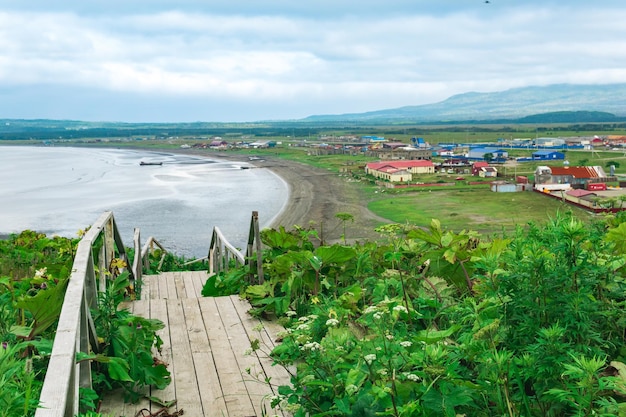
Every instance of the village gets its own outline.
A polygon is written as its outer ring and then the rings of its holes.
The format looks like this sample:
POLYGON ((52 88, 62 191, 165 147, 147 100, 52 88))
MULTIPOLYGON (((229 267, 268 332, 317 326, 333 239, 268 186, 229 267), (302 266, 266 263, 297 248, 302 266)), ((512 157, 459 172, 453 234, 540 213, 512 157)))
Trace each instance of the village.
POLYGON ((494 144, 439 144, 434 148, 430 148, 427 143, 419 140, 412 141, 416 146, 407 146, 394 143, 382 145, 383 152, 379 153, 381 161, 365 164, 365 173, 375 178, 379 185, 390 188, 449 186, 460 184, 475 185, 488 185, 493 192, 508 193, 512 192, 535 191, 593 212, 619 211, 626 208, 626 183, 616 175, 614 165, 610 165, 608 174, 600 165, 584 166, 570 166, 566 158, 566 150, 586 150, 592 152, 597 149, 623 152, 626 138, 622 136, 596 138, 540 138, 533 140, 500 141, 494 144), (510 174, 512 167, 514 173, 520 164, 534 163, 535 169, 531 176, 510 174), (438 174, 455 175, 454 181, 438 181, 434 183, 424 183, 422 179, 438 174), (513 149, 531 150, 530 156, 511 157, 508 152, 513 149), (432 158, 439 158, 441 162, 435 162, 432 158))
POLYGON ((463 143, 439 143, 433 146, 421 137, 412 137, 409 143, 372 135, 322 136, 315 140, 285 141, 265 140, 249 142, 245 141, 231 142, 218 137, 203 143, 194 145, 217 150, 224 150, 233 148, 264 149, 284 146, 305 148, 308 155, 346 154, 367 156, 378 161, 366 163, 363 169, 365 174, 373 179, 380 186, 386 188, 441 187, 460 185, 487 185, 494 192, 503 193, 535 191, 591 211, 618 211, 626 208, 626 178, 621 180, 615 172, 615 166, 604 167, 599 165, 570 166, 566 154, 573 151, 590 152, 609 151, 626 155, 626 136, 620 135, 499 139, 495 142, 463 143), (524 172, 531 170, 531 175, 517 175, 518 170, 524 172))

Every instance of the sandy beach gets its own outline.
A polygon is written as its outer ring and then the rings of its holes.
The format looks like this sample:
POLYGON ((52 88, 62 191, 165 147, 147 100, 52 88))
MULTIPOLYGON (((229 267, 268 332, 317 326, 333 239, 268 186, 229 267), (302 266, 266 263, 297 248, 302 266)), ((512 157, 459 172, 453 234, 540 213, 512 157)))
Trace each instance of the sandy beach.
MULTIPOLYGON (((283 225, 288 231, 295 226, 314 228, 326 245, 342 241, 343 227, 342 222, 336 217, 336 213, 349 213, 354 216, 354 222, 346 222, 346 238, 347 242, 374 240, 381 236, 373 230, 382 223, 388 223, 388 220, 377 216, 367 209, 367 199, 348 178, 325 170, 285 159, 266 157, 262 160, 250 161, 247 155, 240 155, 233 153, 190 149, 180 151, 217 160, 223 159, 246 162, 262 169, 270 169, 284 180, 289 185, 289 200, 284 210, 273 221, 271 227, 277 228, 283 225)), ((261 218, 264 213, 258 213, 261 218)))

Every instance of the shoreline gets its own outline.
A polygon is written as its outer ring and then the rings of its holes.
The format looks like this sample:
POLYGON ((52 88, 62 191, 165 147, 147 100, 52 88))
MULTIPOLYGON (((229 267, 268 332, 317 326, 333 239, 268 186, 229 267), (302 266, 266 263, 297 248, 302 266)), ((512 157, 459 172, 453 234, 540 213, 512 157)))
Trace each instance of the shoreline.
MULTIPOLYGON (((249 156, 226 151, 217 152, 200 149, 150 149, 138 147, 130 147, 124 149, 148 152, 165 152, 174 154, 189 155, 220 161, 241 162, 256 168, 269 170, 286 184, 288 188, 287 200, 279 212, 267 222, 265 227, 276 229, 283 227, 288 231, 298 228, 316 231, 319 244, 350 243, 378 240, 381 236, 374 229, 380 225, 392 222, 376 215, 367 209, 369 198, 358 186, 350 182, 348 178, 326 170, 302 163, 265 155, 263 160, 250 160, 249 156), (350 213, 354 220, 344 223, 335 216, 339 213, 350 213)), ((259 213, 260 221, 264 223, 264 213, 259 213)), ((110 148, 107 146, 94 146, 98 148, 110 148)))
POLYGON ((247 155, 240 155, 227 152, 210 152, 196 149, 172 150, 172 153, 188 154, 213 159, 247 163, 257 168, 268 169, 283 180, 288 185, 288 198, 281 211, 272 219, 268 227, 276 229, 282 226, 288 231, 298 227, 316 230, 321 242, 330 244, 343 242, 343 222, 336 217, 336 213, 350 213, 355 219, 345 224, 346 242, 376 240, 381 237, 374 229, 381 224, 391 221, 375 215, 367 209, 367 196, 346 178, 320 168, 289 160, 268 156, 261 160, 250 161, 247 155))

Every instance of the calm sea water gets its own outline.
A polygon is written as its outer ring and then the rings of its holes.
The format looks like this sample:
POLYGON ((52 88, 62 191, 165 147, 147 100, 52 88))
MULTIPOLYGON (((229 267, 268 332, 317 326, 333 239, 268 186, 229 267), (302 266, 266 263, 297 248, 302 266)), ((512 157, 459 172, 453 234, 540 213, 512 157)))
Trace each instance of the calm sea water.
POLYGON ((207 256, 213 226, 218 226, 235 246, 244 247, 247 238, 252 210, 259 211, 261 226, 269 225, 284 207, 288 197, 288 188, 285 182, 267 169, 240 169, 248 164, 209 160, 201 157, 174 154, 108 149, 92 149, 61 147, 13 147, 1 146, 0 153, 0 233, 7 234, 29 229, 52 235, 75 237, 78 231, 92 224, 105 211, 112 211, 125 245, 131 246, 134 227, 140 228, 143 243, 148 236, 154 236, 169 250, 187 257, 207 256), (141 162, 162 162, 161 166, 139 166, 141 162))

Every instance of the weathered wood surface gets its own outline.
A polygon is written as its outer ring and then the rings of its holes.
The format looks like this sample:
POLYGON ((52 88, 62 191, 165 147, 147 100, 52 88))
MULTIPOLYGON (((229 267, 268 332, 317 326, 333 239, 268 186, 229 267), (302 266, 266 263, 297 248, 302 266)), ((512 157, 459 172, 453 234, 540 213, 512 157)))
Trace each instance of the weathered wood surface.
POLYGON ((80 388, 92 388, 90 363, 86 361, 76 363, 77 352, 87 353, 99 350, 97 337, 89 309, 95 307, 98 290, 105 290, 106 275, 112 260, 116 257, 122 260, 127 260, 125 252, 112 212, 104 212, 84 235, 78 245, 62 308, 60 313, 54 342, 40 397, 40 406, 35 413, 36 417, 72 417, 79 413, 79 396, 80 388), (101 240, 103 242, 98 251, 94 250, 94 242, 101 240))
MULTIPOLYGON (((156 357, 169 364, 168 368, 172 374, 172 382, 164 391, 154 390, 145 393, 166 401, 177 399, 177 404, 169 409, 169 414, 182 409, 185 416, 204 416, 261 417, 264 411, 269 416, 286 414, 270 408, 270 397, 276 394, 277 386, 289 383, 289 374, 282 368, 273 365, 267 354, 275 345, 277 324, 263 322, 247 314, 249 304, 237 296, 210 298, 201 296, 201 289, 207 278, 206 271, 194 272, 176 272, 144 277, 143 299, 130 303, 128 307, 136 314, 161 320, 167 327, 160 332, 163 343, 161 354, 155 353, 156 357), (261 350, 250 355, 245 353, 254 339, 261 341, 261 350), (271 386, 264 382, 268 377, 271 382, 271 386)), ((133 417, 143 409, 155 415, 162 407, 144 400, 138 404, 124 404, 121 393, 115 393, 104 400, 100 410, 103 415, 133 417)))

